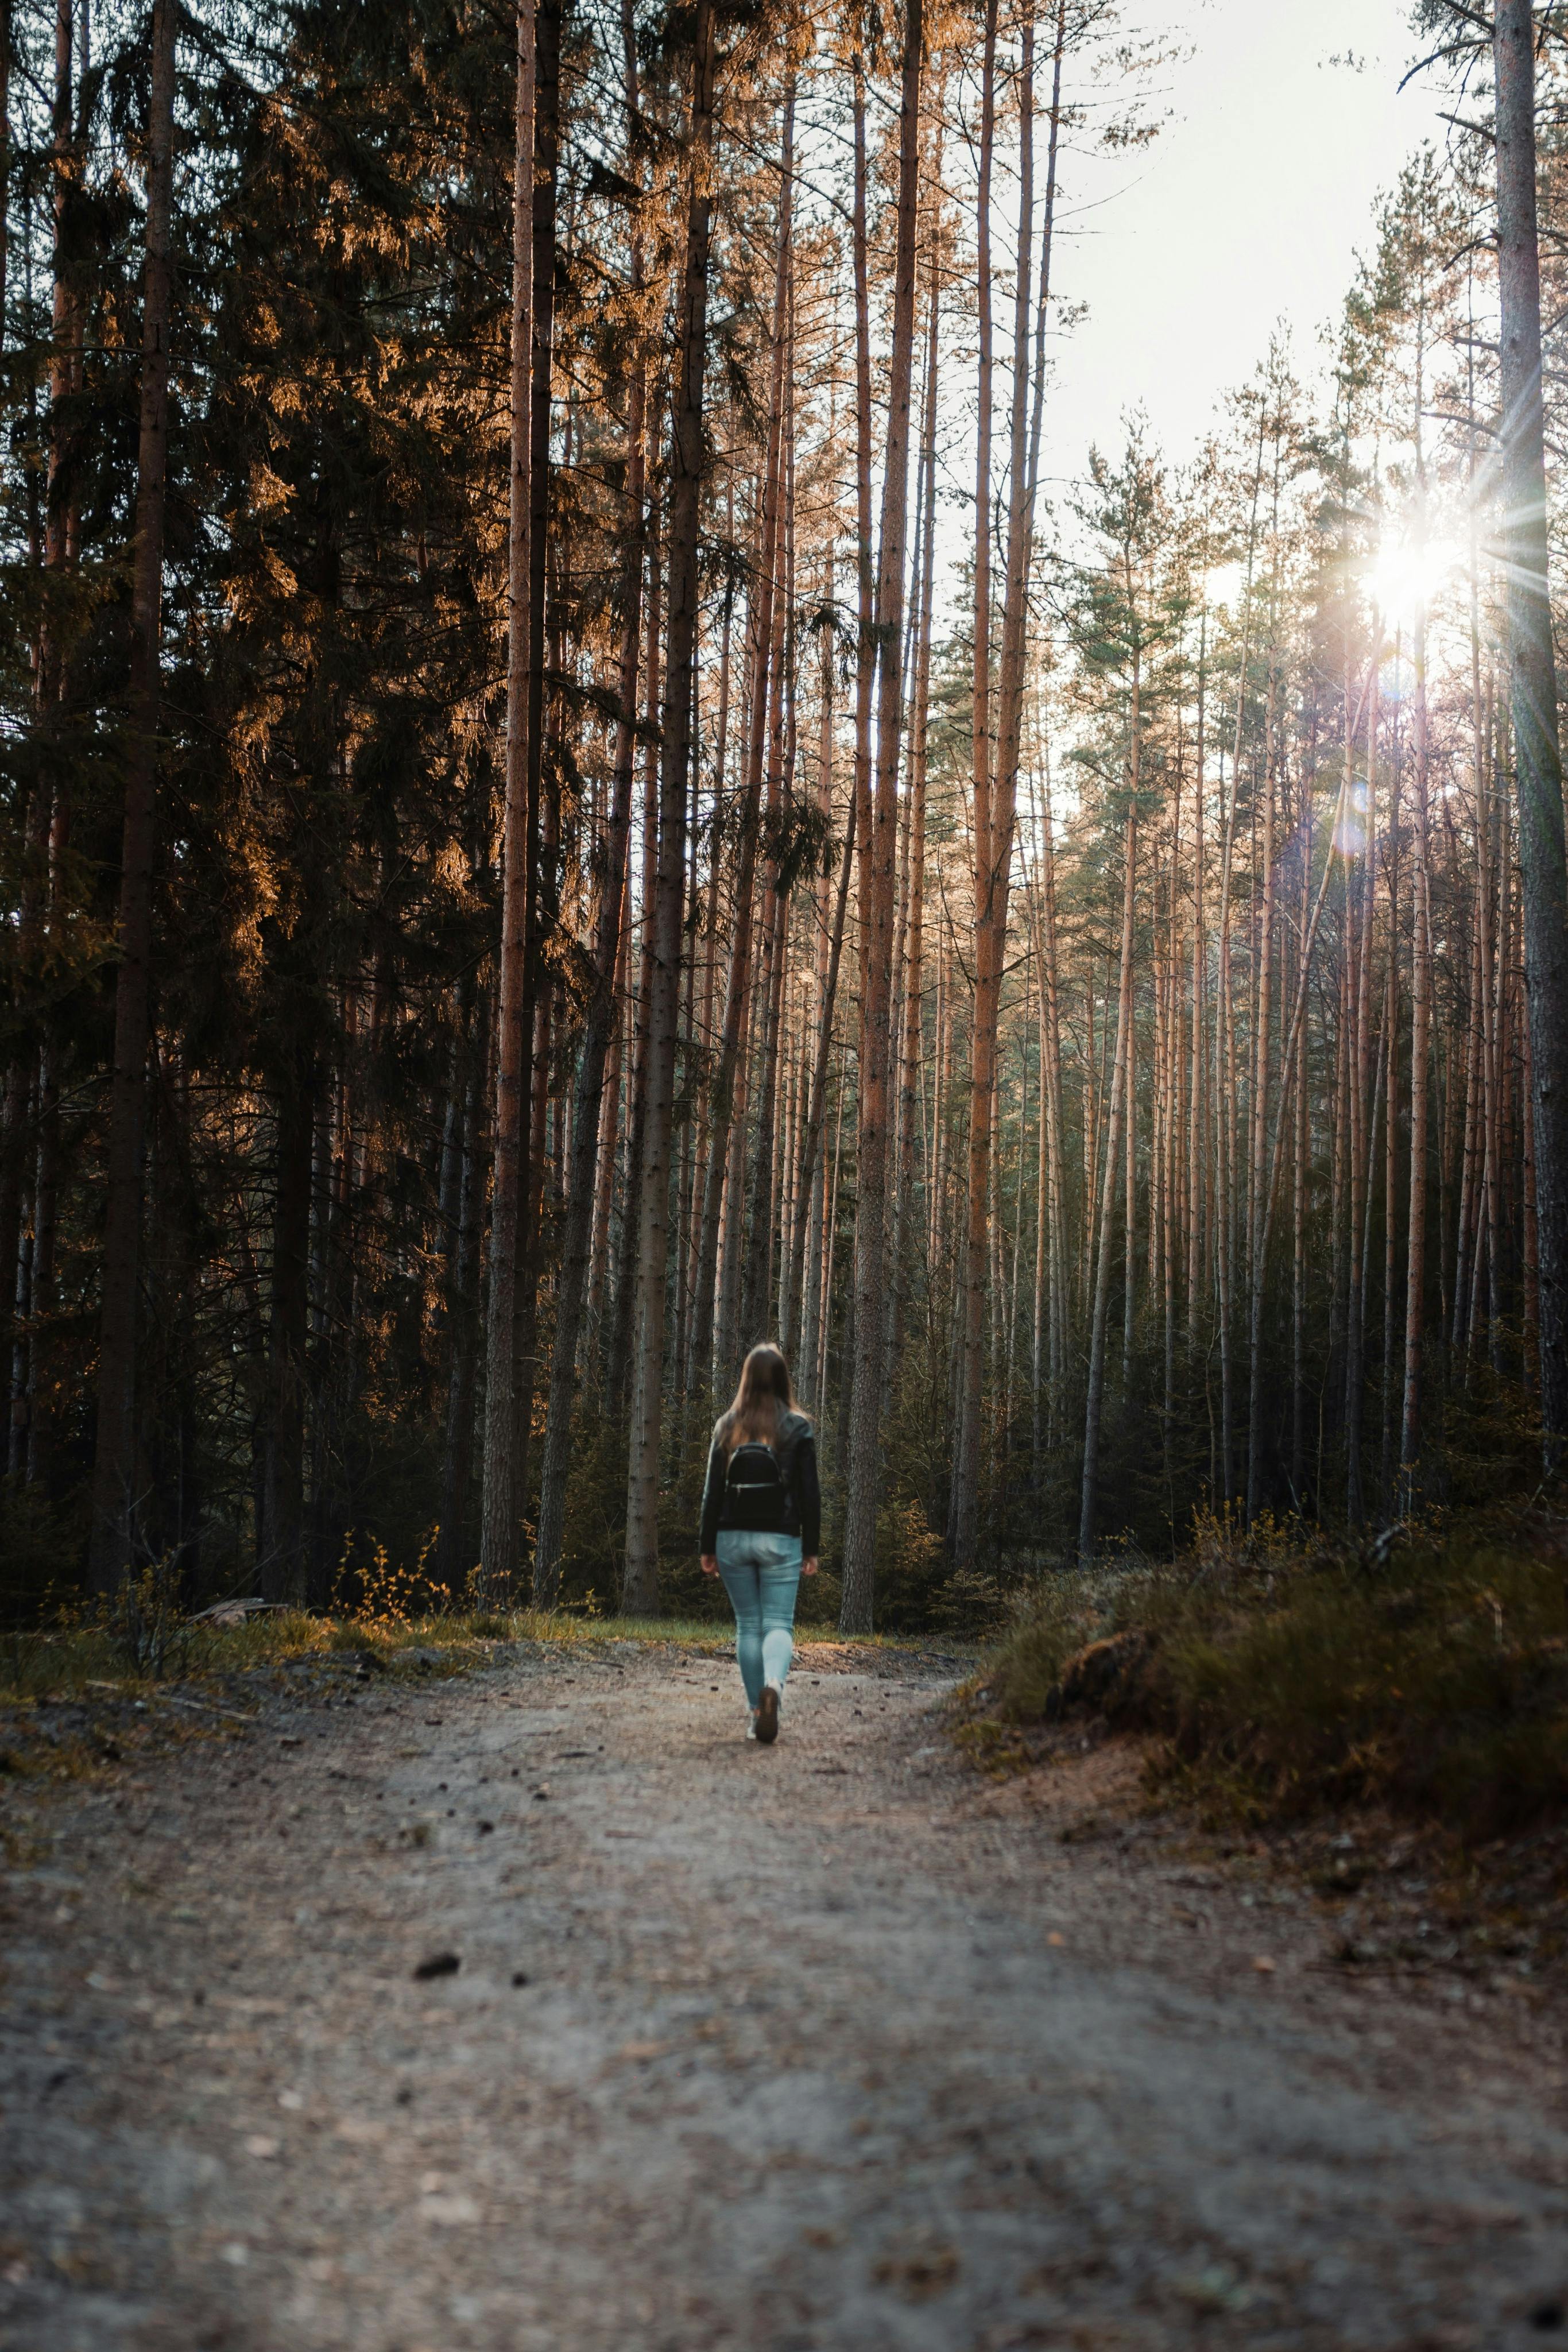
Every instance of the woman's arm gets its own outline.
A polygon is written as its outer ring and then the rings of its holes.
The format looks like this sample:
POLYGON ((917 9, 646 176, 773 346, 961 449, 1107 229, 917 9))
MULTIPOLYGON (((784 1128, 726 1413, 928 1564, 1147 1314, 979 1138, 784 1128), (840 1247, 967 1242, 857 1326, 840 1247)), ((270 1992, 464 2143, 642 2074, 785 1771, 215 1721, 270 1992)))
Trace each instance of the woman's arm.
POLYGON ((821 1497, 814 1434, 808 1433, 799 1443, 796 1454, 796 1470, 801 1521, 801 1541, 804 1574, 815 1574, 820 1552, 821 1527, 821 1497))
POLYGON ((710 1449, 700 1516, 699 1549, 703 1572, 709 1575, 716 1574, 716 1537, 723 1497, 726 1465, 721 1458, 723 1450, 716 1435, 710 1449))

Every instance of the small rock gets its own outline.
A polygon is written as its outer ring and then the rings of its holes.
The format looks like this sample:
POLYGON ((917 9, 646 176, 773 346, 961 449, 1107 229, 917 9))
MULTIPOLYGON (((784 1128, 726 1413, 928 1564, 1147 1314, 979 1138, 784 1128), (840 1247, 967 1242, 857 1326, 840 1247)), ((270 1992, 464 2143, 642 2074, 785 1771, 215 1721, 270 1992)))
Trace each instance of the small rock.
POLYGON ((477 2222, 480 2218, 479 2207, 472 2198, 462 2194, 426 2194, 422 2198, 420 2210, 424 2218, 441 2226, 462 2226, 477 2222))
POLYGON ((417 1964, 413 1973, 415 1980, 425 1981, 456 1974, 461 1967, 461 1957, 450 1951, 443 1951, 430 1956, 417 1964))
POLYGON ((243 1625, 250 1615, 271 1612, 284 1605, 269 1601, 257 1595, 222 1601, 198 1612, 191 1621, 193 1624, 205 1622, 221 1629, 243 1625))
POLYGON ((516 1970, 511 1977, 511 1983, 514 1988, 519 1988, 526 1987, 529 1982, 529 1979, 527 1973, 521 1970, 516 1970))
POLYGON ((1254 1958, 1251 1965, 1255 1972, 1263 1976, 1270 1976, 1276 1972, 1276 1964, 1272 1958, 1260 1956, 1254 1958))
POLYGON ((478 1833, 482 1835, 493 1832, 495 1824, 487 1820, 480 1820, 477 1824, 478 1833))
POLYGON ((244 2143, 246 2152, 253 2158, 259 2159, 268 2159, 277 2157, 281 2144, 277 2138, 259 2134, 248 2135, 244 2143))
POLYGON ((1544 2332, 1560 2331, 1568 2320, 1568 2314, 1563 2301, 1556 2297, 1545 2297, 1533 2305, 1529 2315, 1531 2326, 1544 2332))

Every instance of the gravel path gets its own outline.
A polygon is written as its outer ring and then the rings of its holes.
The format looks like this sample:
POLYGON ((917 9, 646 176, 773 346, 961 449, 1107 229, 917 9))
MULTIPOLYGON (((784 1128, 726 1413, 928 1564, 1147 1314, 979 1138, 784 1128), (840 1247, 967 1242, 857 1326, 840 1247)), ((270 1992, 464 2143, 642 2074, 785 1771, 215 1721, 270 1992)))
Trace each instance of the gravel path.
POLYGON ((0 2341, 9 2352, 1004 2352, 1008 2347, 1520 2347, 1545 2340, 1568 2295, 1568 2113, 1560 2021, 1439 1983, 1422 1992, 1337 1976, 1315 1902, 1191 1860, 1180 1841, 1119 1805, 1132 1766, 1108 1750, 1002 1789, 956 1765, 931 1709, 950 1667, 871 1649, 803 1653, 777 1749, 743 1743, 734 1668, 688 1650, 587 1647, 522 1656, 477 1677, 271 1711, 252 1731, 38 1799, 53 1843, 11 1875, 0 2082, 0 2341), (455 1973, 414 1974, 444 1953, 455 1973))

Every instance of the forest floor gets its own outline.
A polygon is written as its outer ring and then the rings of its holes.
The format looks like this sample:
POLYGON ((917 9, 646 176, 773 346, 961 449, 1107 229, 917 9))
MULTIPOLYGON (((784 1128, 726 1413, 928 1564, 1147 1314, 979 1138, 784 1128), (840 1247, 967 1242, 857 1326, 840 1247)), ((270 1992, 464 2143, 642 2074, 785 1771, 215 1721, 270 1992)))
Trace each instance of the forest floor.
POLYGON ((1506 2347, 1568 2325, 1568 2020, 1556 2001, 1455 1973, 1348 1972, 1334 1964, 1345 1909, 1249 1848, 1224 1853, 1143 1806, 1136 1749, 1102 1744, 997 1784, 956 1756, 939 1706, 960 1664, 927 1652, 814 1643, 800 1652, 776 1748, 746 1744, 734 1666, 700 1644, 520 1644, 471 1676, 339 1692, 304 1681, 204 1735, 68 1780, 13 1782, 0 2053, 0 2344, 32 2352, 1005 2352, 1005 2347, 1506 2347))

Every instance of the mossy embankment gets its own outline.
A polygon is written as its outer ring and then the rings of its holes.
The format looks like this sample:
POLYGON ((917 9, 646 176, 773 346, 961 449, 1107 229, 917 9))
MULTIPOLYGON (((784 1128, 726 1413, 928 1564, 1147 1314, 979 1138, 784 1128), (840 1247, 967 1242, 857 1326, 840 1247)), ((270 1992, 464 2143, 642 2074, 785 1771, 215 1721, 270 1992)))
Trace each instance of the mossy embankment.
POLYGON ((1364 1544, 1304 1538, 1302 1530, 1268 1524, 1243 1535, 1211 1520, 1187 1556, 1163 1567, 1140 1561, 1045 1580, 961 1699, 960 1738, 981 1759, 1003 1769, 1103 1727, 1145 1736, 1153 1789, 1191 1799, 1210 1817, 1285 1825, 1348 1808, 1374 1806, 1441 1825, 1472 1845, 1568 1816, 1568 1508, 1535 1498, 1527 1507, 1387 1532, 1364 1544))

